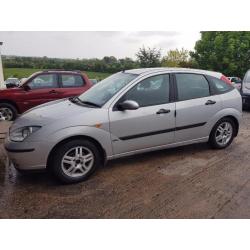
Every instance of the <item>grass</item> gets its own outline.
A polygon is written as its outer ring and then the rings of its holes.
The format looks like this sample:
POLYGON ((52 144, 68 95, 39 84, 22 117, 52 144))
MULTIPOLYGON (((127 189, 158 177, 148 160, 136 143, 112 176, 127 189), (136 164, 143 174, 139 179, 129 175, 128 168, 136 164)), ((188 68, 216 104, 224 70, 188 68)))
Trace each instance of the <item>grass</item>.
MULTIPOLYGON (((28 77, 32 74, 38 71, 41 71, 41 69, 22 68, 21 68, 5 68, 3 69, 4 73, 4 78, 6 79, 9 77, 24 78, 28 77)), ((102 80, 112 74, 108 73, 94 72, 87 71, 83 71, 87 74, 88 78, 93 79, 97 79, 102 80)))

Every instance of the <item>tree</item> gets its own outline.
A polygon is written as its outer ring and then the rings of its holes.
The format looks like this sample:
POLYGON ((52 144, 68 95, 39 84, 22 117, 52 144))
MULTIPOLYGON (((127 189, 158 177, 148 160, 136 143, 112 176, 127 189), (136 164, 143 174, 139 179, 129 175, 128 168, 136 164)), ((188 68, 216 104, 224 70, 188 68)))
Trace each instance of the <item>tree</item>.
POLYGON ((189 60, 189 51, 183 48, 180 50, 176 49, 174 50, 170 50, 168 51, 166 56, 163 58, 162 62, 162 66, 167 67, 186 67, 187 64, 188 66, 189 60))
POLYGON ((156 48, 152 48, 152 50, 149 46, 147 49, 144 47, 143 47, 139 49, 139 50, 136 54, 136 56, 138 60, 141 67, 156 67, 160 66, 161 52, 161 50, 157 50, 156 48))
POLYGON ((197 62, 198 67, 205 69, 218 71, 223 73, 228 76, 232 75, 241 76, 241 78, 250 67, 250 32, 230 32, 214 31, 212 32, 201 32, 201 39, 198 41, 196 43, 194 52, 190 53, 191 57, 197 62))

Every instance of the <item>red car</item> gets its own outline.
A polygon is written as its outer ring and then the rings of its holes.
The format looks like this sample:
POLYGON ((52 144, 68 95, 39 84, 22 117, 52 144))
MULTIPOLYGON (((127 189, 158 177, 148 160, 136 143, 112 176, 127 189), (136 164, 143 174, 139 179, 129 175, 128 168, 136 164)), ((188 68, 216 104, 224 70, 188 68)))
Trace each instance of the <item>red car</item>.
POLYGON ((15 119, 17 115, 22 113, 27 110, 41 104, 58 99, 76 96, 80 95, 92 86, 92 84, 86 75, 78 71, 67 71, 49 70, 47 71, 38 72, 32 75, 22 84, 19 87, 1 90, 0 91, 0 112, 3 118, 10 121, 15 119))

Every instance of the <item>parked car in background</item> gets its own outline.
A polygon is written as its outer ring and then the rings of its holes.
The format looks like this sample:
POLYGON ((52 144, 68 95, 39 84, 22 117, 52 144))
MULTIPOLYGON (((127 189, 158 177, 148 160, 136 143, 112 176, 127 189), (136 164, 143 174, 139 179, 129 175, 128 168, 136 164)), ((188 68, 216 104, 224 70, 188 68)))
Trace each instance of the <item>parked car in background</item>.
POLYGON ((20 83, 20 80, 17 78, 8 78, 7 80, 6 78, 5 84, 6 88, 9 88, 18 87, 20 83))
POLYGON ((241 91, 243 106, 244 109, 249 109, 250 107, 250 70, 248 70, 245 75, 243 79, 241 90, 241 91))
POLYGON ((239 91, 241 88, 242 81, 241 78, 237 77, 228 77, 228 79, 232 82, 233 86, 237 88, 239 91))
POLYGON ((15 119, 17 115, 22 113, 29 109, 41 104, 51 101, 64 98, 77 96, 81 94, 91 87, 93 83, 91 83, 86 75, 80 72, 76 71, 68 71, 48 70, 46 71, 38 72, 32 75, 20 85, 17 87, 8 89, 0 90, 0 112, 5 119, 9 121, 15 119))
POLYGON ((196 143, 209 142, 212 147, 219 149, 227 148, 237 135, 242 114, 242 102, 240 93, 232 85, 227 78, 220 73, 193 69, 161 68, 143 69, 127 70, 113 75, 101 81, 93 87, 78 97, 51 102, 40 106, 27 112, 14 122, 5 143, 5 147, 10 160, 17 169, 24 170, 51 169, 60 180, 66 183, 71 183, 84 180, 88 177, 100 166, 108 160, 138 153, 196 143))

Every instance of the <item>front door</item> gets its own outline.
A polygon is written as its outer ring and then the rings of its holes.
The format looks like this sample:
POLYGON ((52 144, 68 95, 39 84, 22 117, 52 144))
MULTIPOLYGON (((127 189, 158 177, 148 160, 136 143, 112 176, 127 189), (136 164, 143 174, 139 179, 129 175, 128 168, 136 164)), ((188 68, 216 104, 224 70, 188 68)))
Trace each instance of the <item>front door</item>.
POLYGON ((139 109, 135 110, 129 110, 121 111, 117 110, 115 106, 109 109, 111 138, 112 140, 114 154, 120 154, 143 149, 169 144, 174 142, 175 132, 175 103, 171 102, 170 93, 171 86, 169 73, 162 75, 157 75, 145 79, 130 89, 117 103, 127 100, 134 100, 140 105, 139 109))
POLYGON ((25 110, 27 110, 35 106, 51 101, 61 98, 59 90, 60 90, 58 83, 58 79, 57 74, 51 73, 44 73, 39 75, 38 75, 25 84, 27 84, 29 88, 29 89, 23 92, 21 99, 23 108, 25 110))

